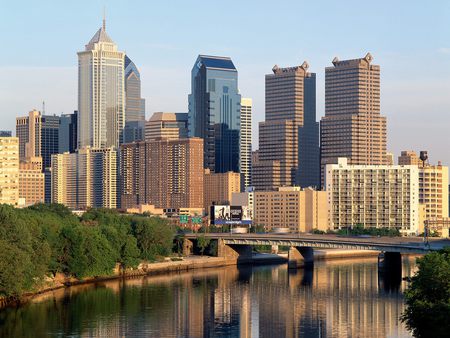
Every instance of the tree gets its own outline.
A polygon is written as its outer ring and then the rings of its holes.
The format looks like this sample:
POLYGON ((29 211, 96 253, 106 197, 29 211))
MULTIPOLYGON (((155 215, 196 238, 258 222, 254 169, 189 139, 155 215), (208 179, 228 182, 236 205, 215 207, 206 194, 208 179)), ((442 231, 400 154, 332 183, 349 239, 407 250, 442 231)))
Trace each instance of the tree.
POLYGON ((202 234, 197 238, 197 246, 199 247, 202 257, 203 255, 205 250, 208 246, 210 243, 210 239, 202 234))
POLYGON ((422 258, 418 259, 418 272, 411 278, 411 282, 405 294, 407 307, 401 318, 408 328, 417 337, 448 337, 450 329, 450 248, 448 247, 438 252, 434 252, 426 255, 422 258))
POLYGON ((30 265, 30 260, 28 255, 15 246, 10 244, 4 240, 0 240, 0 296, 18 296, 27 289, 28 285, 26 285, 26 267, 30 265))

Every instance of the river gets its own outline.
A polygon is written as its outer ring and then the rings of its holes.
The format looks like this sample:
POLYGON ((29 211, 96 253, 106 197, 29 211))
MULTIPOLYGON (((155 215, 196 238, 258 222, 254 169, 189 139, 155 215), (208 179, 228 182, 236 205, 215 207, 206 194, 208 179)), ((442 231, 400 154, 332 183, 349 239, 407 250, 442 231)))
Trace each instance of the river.
MULTIPOLYGON (((78 286, 45 294, 20 307, 6 309, 0 312, 0 337, 194 337, 366 337, 410 337, 409 333, 398 319, 404 309, 403 292, 406 286, 399 273, 391 270, 379 276, 376 258, 356 259, 318 262, 310 269, 288 270, 286 265, 234 266, 122 280, 118 280, 78 286)), ((404 258, 402 262, 403 277, 412 275, 415 268, 415 260, 404 258)))

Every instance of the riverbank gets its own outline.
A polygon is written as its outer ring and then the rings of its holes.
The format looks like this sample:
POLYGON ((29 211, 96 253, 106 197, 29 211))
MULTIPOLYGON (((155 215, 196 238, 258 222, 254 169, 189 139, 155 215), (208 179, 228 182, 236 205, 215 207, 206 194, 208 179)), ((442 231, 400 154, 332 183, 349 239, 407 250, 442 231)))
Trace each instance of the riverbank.
MULTIPOLYGON (((14 298, 0 298, 0 309, 10 306, 16 306, 27 302, 33 298, 52 291, 77 285, 88 284, 110 280, 124 278, 128 278, 177 272, 199 269, 217 268, 230 265, 230 260, 222 257, 200 256, 190 256, 188 257, 168 259, 164 260, 166 261, 153 263, 144 262, 134 269, 130 269, 121 272, 117 267, 112 275, 106 276, 86 278, 81 280, 59 274, 52 278, 47 278, 44 285, 36 292, 24 294, 20 299, 14 298)), ((321 261, 370 257, 377 257, 380 252, 365 250, 356 250, 329 249, 325 250, 314 250, 314 261, 321 261)), ((251 264, 282 264, 288 262, 288 253, 275 254, 265 253, 253 253, 251 264)))

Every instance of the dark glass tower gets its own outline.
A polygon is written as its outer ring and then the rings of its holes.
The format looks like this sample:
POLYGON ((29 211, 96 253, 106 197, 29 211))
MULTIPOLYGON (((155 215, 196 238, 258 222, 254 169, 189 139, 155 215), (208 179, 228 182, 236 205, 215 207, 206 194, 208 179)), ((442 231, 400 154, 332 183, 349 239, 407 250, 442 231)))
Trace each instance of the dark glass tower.
POLYGON ((188 128, 190 137, 199 137, 204 139, 204 166, 213 172, 220 173, 231 171, 240 172, 239 162, 240 158, 240 106, 241 96, 238 91, 238 73, 231 59, 227 57, 208 56, 200 55, 197 60, 192 70, 191 87, 189 98, 188 128))
POLYGON ((59 153, 69 152, 72 153, 76 151, 77 145, 77 127, 78 111, 74 111, 74 114, 62 114, 60 118, 59 131, 59 153))

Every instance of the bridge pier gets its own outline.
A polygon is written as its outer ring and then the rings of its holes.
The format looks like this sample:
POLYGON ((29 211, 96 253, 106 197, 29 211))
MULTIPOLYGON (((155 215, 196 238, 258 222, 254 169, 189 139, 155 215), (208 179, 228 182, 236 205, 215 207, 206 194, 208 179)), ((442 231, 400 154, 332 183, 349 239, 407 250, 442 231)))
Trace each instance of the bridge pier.
POLYGON ((183 256, 189 256, 193 254, 193 242, 190 240, 186 238, 184 238, 183 243, 182 252, 183 256))
POLYGON ((218 239, 218 257, 222 257, 225 258, 227 264, 233 264, 252 263, 252 245, 231 245, 225 244, 223 239, 218 239))
POLYGON ((378 279, 379 287, 387 291, 398 290, 400 287, 402 276, 402 262, 401 253, 397 252, 382 252, 378 257, 378 279))
POLYGON ((288 259, 288 266, 290 269, 294 269, 298 267, 302 267, 309 266, 313 265, 314 261, 314 252, 312 247, 297 247, 293 246, 289 248, 288 259))

